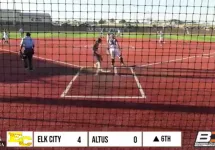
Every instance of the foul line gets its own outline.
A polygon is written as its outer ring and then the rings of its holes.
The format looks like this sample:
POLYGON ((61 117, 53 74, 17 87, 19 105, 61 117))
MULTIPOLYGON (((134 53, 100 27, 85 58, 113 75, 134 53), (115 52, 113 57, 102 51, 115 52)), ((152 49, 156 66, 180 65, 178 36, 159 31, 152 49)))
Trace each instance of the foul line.
POLYGON ((215 57, 215 56, 212 55, 211 57, 211 54, 207 55, 203 55, 202 58, 210 58, 215 57))
POLYGON ((215 56, 204 56, 201 58, 213 58, 215 56))
POLYGON ((176 59, 170 60, 165 61, 161 62, 152 63, 144 65, 141 65, 141 67, 145 67, 150 66, 159 65, 160 64, 173 62, 180 61, 188 59, 201 57, 204 56, 210 56, 211 54, 215 54, 215 52, 212 53, 204 54, 192 56, 183 58, 176 59))
MULTIPOLYGON (((90 66, 81 66, 69 63, 63 62, 64 61, 59 61, 47 58, 45 58, 34 55, 33 57, 38 59, 48 61, 57 63, 69 66, 80 68, 93 68, 90 66)), ((0 50, 12 53, 18 54, 20 52, 17 52, 5 49, 0 48, 0 50)), ((106 73, 110 72, 110 70, 108 70, 100 69, 101 72, 105 72, 106 73)))
POLYGON ((144 92, 142 87, 137 76, 132 67, 130 67, 130 69, 133 75, 136 82, 138 88, 142 96, 142 98, 146 98, 145 92, 144 92))
POLYGON ((82 67, 72 79, 67 86, 65 90, 61 95, 61 97, 65 97, 69 91, 73 83, 78 77, 83 69, 82 67))
MULTIPOLYGON (((54 60, 47 58, 45 58, 34 55, 33 57, 41 60, 49 61, 61 64, 75 67, 82 68, 91 68, 91 66, 81 66, 73 64, 60 61, 54 60)), ((17 52, 5 49, 0 48, 0 50, 12 53, 18 54, 20 52, 17 52)))

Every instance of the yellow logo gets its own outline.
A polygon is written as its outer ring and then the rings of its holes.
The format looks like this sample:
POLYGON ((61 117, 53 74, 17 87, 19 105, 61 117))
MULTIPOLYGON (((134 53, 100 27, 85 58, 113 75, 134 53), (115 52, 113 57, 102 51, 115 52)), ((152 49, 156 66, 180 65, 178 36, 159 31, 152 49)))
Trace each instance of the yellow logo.
POLYGON ((33 142, 32 143, 32 138, 33 134, 30 132, 7 132, 7 146, 12 146, 27 147, 31 147, 33 142), (26 134, 27 133, 29 134, 26 134))

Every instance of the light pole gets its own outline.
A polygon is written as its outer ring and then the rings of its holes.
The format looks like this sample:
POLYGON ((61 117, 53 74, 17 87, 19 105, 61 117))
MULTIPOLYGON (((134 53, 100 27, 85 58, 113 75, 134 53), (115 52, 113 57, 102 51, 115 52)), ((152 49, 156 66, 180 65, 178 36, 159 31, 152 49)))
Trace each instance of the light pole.
POLYGON ((15 8, 16 10, 15 4, 15 0, 13 0, 13 25, 17 24, 16 23, 16 11, 15 8))

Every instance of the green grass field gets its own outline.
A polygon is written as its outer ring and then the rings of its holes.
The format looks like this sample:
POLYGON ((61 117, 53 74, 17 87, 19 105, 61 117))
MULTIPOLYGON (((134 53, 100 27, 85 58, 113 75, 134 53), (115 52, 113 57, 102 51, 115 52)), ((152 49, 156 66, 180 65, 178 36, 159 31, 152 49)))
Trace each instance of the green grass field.
MULTIPOLYGON (((32 38, 95 38, 99 37, 100 34, 98 33, 94 33, 88 32, 90 33, 84 32, 73 32, 75 33, 69 32, 68 33, 62 32, 58 32, 60 33, 55 32, 51 33, 52 32, 42 33, 41 32, 39 33, 34 32, 30 34, 32 34, 32 38)), ((193 41, 210 42, 215 42, 215 36, 194 35, 179 35, 167 34, 163 37, 165 37, 165 39, 179 40, 189 41, 193 41)), ((159 38, 159 36, 153 33, 152 34, 146 33, 143 34, 139 33, 125 33, 121 36, 124 38, 139 39, 155 39, 159 38)), ((16 33, 14 32, 9 34, 9 37, 13 39, 19 38, 19 33, 16 33)))

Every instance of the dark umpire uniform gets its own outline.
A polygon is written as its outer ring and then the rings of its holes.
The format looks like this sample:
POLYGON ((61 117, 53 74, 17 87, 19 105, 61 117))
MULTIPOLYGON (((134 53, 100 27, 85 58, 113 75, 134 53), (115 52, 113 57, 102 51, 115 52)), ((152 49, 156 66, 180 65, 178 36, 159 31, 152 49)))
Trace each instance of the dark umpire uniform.
POLYGON ((21 50, 19 51, 21 51, 23 55, 24 63, 24 67, 30 69, 28 70, 33 70, 32 57, 33 59, 34 49, 34 45, 35 47, 33 39, 30 36, 32 35, 29 33, 30 32, 26 33, 26 37, 22 39, 21 46, 21 50), (24 46, 24 52, 22 52, 22 49, 24 46))

